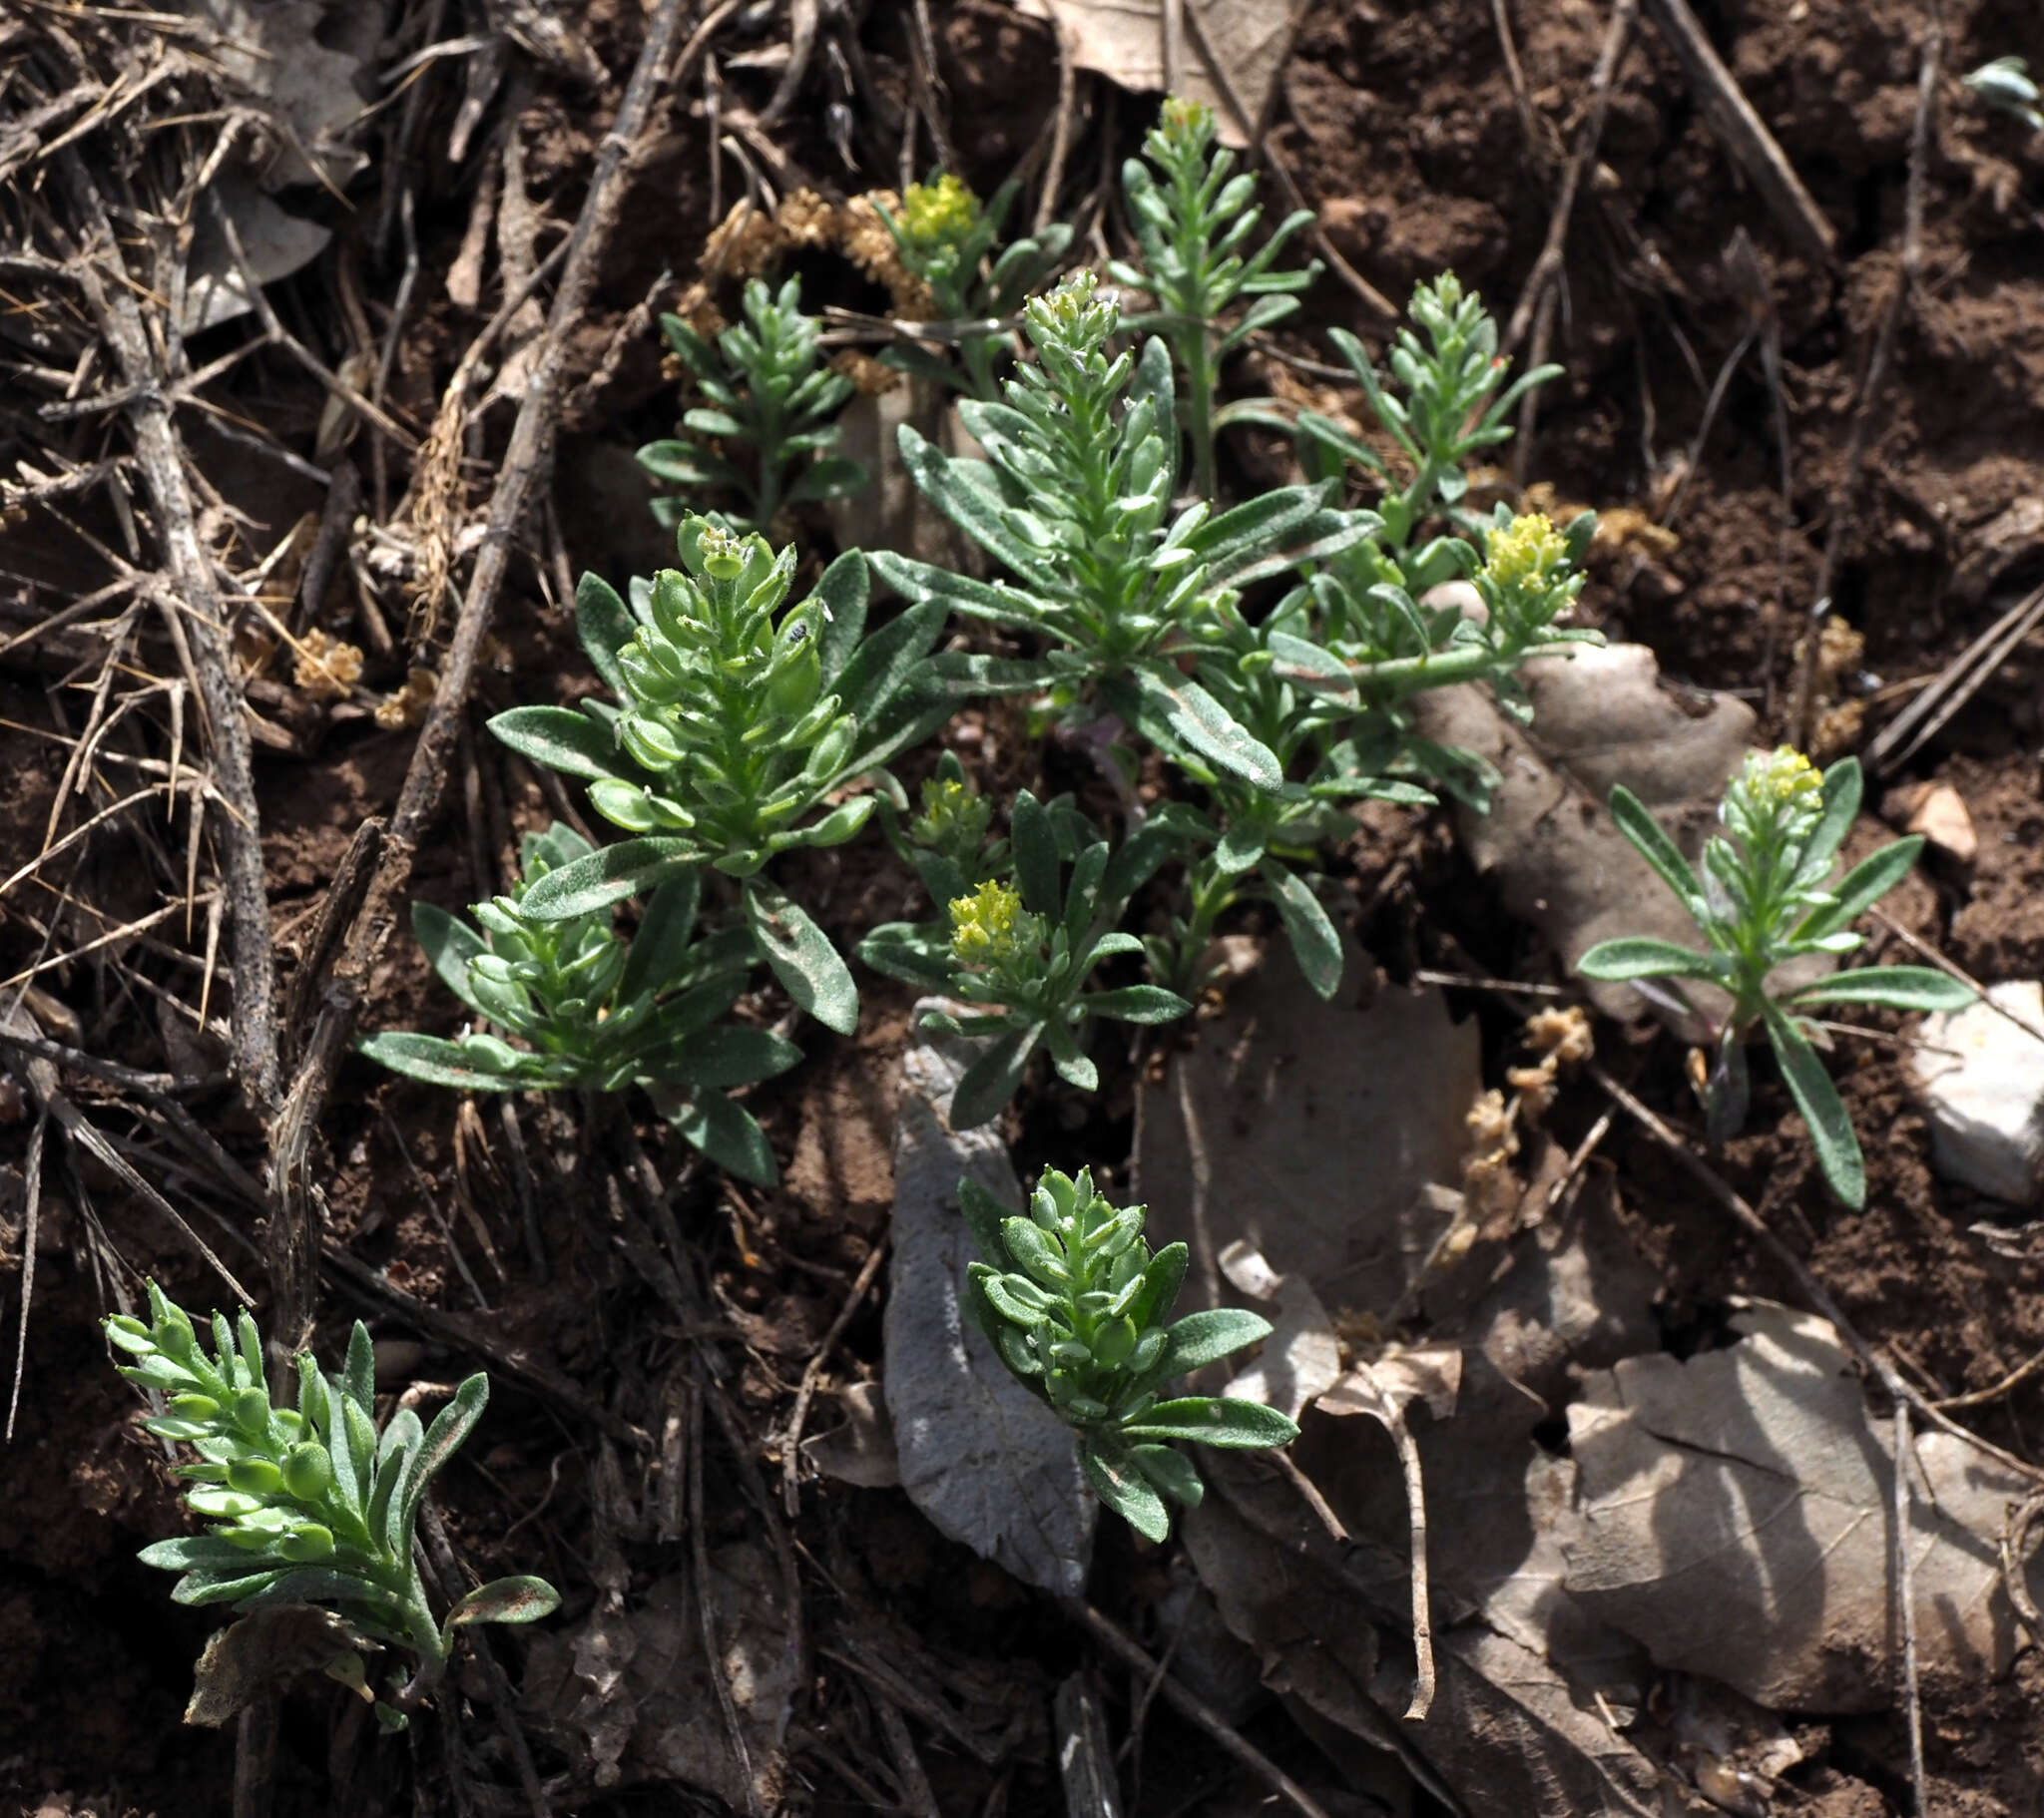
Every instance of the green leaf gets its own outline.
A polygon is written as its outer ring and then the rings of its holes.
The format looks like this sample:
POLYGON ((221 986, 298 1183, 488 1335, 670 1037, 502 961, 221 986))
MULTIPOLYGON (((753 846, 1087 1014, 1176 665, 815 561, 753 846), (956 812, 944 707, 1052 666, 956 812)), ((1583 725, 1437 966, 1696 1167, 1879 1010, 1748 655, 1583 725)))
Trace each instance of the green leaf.
POLYGON ((1932 968, 1901 965, 1865 968, 1837 973, 1802 987, 1790 994, 1790 1001, 1799 1008, 1824 1003, 1861 1003, 1911 1011, 1948 1012, 1963 1010, 1975 1001, 1978 995, 1970 985, 1932 968))
POLYGON ((417 1508, 432 1477, 442 1469, 473 1431, 487 1404, 489 1393, 488 1375, 479 1372, 465 1379, 425 1432, 423 1443, 412 1463, 404 1487, 401 1513, 392 1534, 393 1544, 400 1538, 407 1542, 413 1530, 417 1508))
POLYGON ((798 904, 759 878, 747 881, 743 894, 747 917, 760 941, 769 966, 796 1004, 834 1032, 848 1036, 856 1030, 858 1016, 857 990, 847 966, 819 927, 798 904))
POLYGON ((875 928, 854 950, 861 962, 886 976, 938 993, 950 991, 952 979, 948 942, 933 931, 935 924, 889 923, 875 928))
POLYGON ((629 697, 617 654, 637 636, 638 623, 628 606, 603 579, 592 573, 585 573, 577 584, 575 613, 579 637, 594 669, 615 696, 622 700, 629 697))
POLYGON ((479 1622, 511 1624, 528 1623, 549 1616, 560 1606, 560 1595, 550 1584, 537 1577, 521 1576, 499 1579, 470 1591, 451 1607, 443 1628, 450 1630, 460 1624, 479 1622))
POLYGON ((1192 1005, 1176 993, 1153 985, 1135 985, 1087 995, 1079 1001, 1086 1014, 1143 1026, 1156 1026, 1174 1021, 1190 1013, 1192 1005))
POLYGON ((1149 1444, 1130 1447, 1130 1456, 1145 1478, 1166 1496, 1188 1508, 1198 1507, 1204 1499, 1204 1486, 1190 1460, 1168 1445, 1149 1444))
POLYGON ((949 1112, 950 1129, 959 1133, 989 1122, 998 1115, 1018 1091, 1030 1056, 1040 1036, 1040 1024, 1001 1036, 976 1058, 958 1083, 949 1112))
POLYGON ((1614 784, 1609 797, 1609 809, 1620 830, 1683 902, 1686 907, 1703 893, 1693 868, 1642 802, 1622 784, 1614 784))
POLYGON ((522 1089, 535 1083, 523 1072, 496 1073, 483 1070, 466 1059, 464 1049, 458 1043, 411 1032, 387 1032, 366 1038, 357 1045, 360 1053, 390 1070, 421 1082, 460 1091, 493 1092, 522 1089))
POLYGON ((916 674, 942 630, 946 610, 935 601, 908 608, 880 630, 865 638, 845 665, 837 684, 843 710, 862 723, 875 717, 916 674))
POLYGON ((1763 1012, 1770 1041, 1795 1104, 1806 1122, 1822 1172, 1840 1199, 1854 1211, 1863 1208, 1866 1185, 1863 1157, 1845 1106, 1816 1054, 1789 1016, 1772 1001, 1764 1001, 1763 1012))
POLYGON ((1298 1428, 1286 1415, 1264 1404, 1235 1398, 1190 1397, 1156 1404, 1122 1430, 1126 1437, 1164 1440, 1181 1439, 1221 1448, 1259 1449, 1285 1446, 1297 1437, 1298 1428))
POLYGON ((1623 937, 1597 943, 1580 958, 1576 969, 1582 977, 1602 982, 1661 977, 1724 978, 1730 962, 1723 956, 1702 953, 1668 941, 1647 937, 1623 937))
POLYGON ((1261 865, 1261 876, 1271 890, 1292 952, 1310 988, 1323 1000, 1331 1000, 1340 987, 1344 962, 1339 934, 1318 898, 1302 878, 1280 862, 1268 859, 1261 865))
POLYGON ((526 889, 521 906, 527 913, 542 921, 564 920, 597 912, 644 890, 650 890, 692 868, 698 852, 692 840, 656 835, 615 842, 544 876, 526 889))
POLYGON ((366 1414, 373 1414, 375 1388, 374 1371, 374 1346, 365 1324, 357 1319, 351 1329, 342 1372, 337 1385, 342 1394, 366 1414))
POLYGON ((288 1574, 282 1569, 267 1568, 234 1574, 227 1570, 199 1570, 188 1572, 172 1590, 172 1600, 182 1605, 201 1606, 222 1603, 238 1603, 268 1590, 288 1574))
POLYGON ((1081 1467, 1091 1488, 1107 1508, 1124 1519, 1136 1532, 1161 1545, 1169 1536, 1169 1515, 1164 1503, 1126 1447, 1114 1446, 1111 1451, 1100 1441, 1088 1440, 1081 1447, 1081 1467))
POLYGON ((1030 628, 1037 624, 1041 609, 1033 595, 1015 588, 980 581, 885 551, 873 551, 870 560, 876 574, 913 604, 941 602, 946 612, 955 612, 1015 628, 1030 628))
POLYGON ((762 1186, 778 1184, 777 1165, 766 1135, 750 1113, 717 1090, 697 1090, 688 1105, 672 1119, 680 1134, 726 1171, 762 1186))
POLYGON ((247 1575, 259 1557, 218 1535, 182 1537, 158 1542, 144 1549, 136 1556, 140 1563, 157 1569, 184 1572, 196 1570, 247 1575))
POLYGON ((1048 812, 1032 792, 1019 791, 1010 810, 1010 836, 1017 886, 1025 909, 1040 915, 1057 916, 1063 908, 1063 893, 1059 885, 1060 869, 1056 838, 1048 812))
POLYGON ((821 692, 835 691, 837 681, 861 644, 867 619, 869 591, 868 565, 862 552, 851 549, 838 556, 824 571, 812 593, 825 607, 826 618, 818 645, 821 692))
POLYGON ((438 977, 459 1000, 479 1015, 488 1015, 474 994, 468 979, 468 961, 488 951, 486 941, 471 925, 436 905, 415 899, 411 907, 411 923, 415 936, 438 977))
POLYGON ((897 442, 903 463, 919 491, 958 529, 1020 577, 1035 578, 1045 570, 1044 556, 1019 540, 1005 523, 1005 510, 994 471, 983 462, 952 459, 905 422, 899 428, 897 442))
POLYGON ((1002 1226, 1014 1210, 969 1174, 960 1177, 958 1192, 961 1212, 983 1259, 996 1266, 1003 1254, 1002 1226))
POLYGON ((690 1043, 680 1058, 675 1078, 702 1088, 723 1089, 756 1083, 787 1071, 803 1058, 800 1048, 768 1030, 737 1027, 708 1030, 690 1043))
POLYGON ((1189 1266, 1190 1248, 1181 1240, 1167 1246, 1152 1257, 1144 1272, 1144 1285, 1129 1305, 1128 1315, 1139 1330, 1147 1330, 1167 1317, 1175 1304, 1189 1266))
POLYGON ((1274 753, 1236 721, 1205 689, 1163 661, 1151 661, 1133 667, 1130 674, 1142 705, 1190 749, 1224 770, 1261 788, 1276 791, 1283 785, 1282 769, 1274 753))
POLYGON ((1169 1329, 1165 1353, 1158 1366, 1158 1380, 1168 1380, 1225 1359, 1247 1346, 1263 1341, 1274 1330, 1268 1320, 1246 1309, 1218 1308, 1194 1312, 1175 1322, 1169 1329))
POLYGON ((642 774, 619 750, 614 731, 578 710, 556 706, 535 705, 515 707, 496 714, 486 723, 498 741, 530 760, 562 774, 589 779, 611 777, 632 781, 642 774))
POLYGON ((1793 930, 1790 941, 1799 943, 1821 939, 1846 927, 1908 874, 1924 844, 1923 836, 1913 835, 1878 850, 1853 868, 1832 890, 1833 905, 1814 909, 1793 930))
POLYGON ((1816 827, 1804 846, 1803 868, 1820 874, 1818 867, 1827 867, 1849 831, 1858 812, 1863 788, 1862 774, 1857 758, 1848 756, 1833 764, 1822 776, 1823 810, 1816 827))
POLYGON ((647 995, 673 986, 683 976, 700 905, 700 872, 692 867, 673 876, 655 890, 634 937, 615 995, 618 1005, 628 1005, 647 995))

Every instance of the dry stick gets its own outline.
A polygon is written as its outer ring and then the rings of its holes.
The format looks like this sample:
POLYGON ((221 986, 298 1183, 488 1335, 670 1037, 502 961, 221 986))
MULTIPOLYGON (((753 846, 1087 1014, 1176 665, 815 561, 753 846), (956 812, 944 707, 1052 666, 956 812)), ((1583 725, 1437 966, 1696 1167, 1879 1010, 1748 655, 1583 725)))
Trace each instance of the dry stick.
POLYGON ((1809 748, 1815 714, 1815 685, 1821 617, 1833 595, 1847 537, 1852 527, 1875 402, 1882 388, 1905 307, 1918 285, 1922 261, 1922 233, 1931 126, 1943 49, 1943 27, 1939 0, 1932 0, 1919 73, 1919 90, 1910 146, 1901 265, 1888 294, 1865 371, 1847 447, 1846 470, 1826 541, 1796 680, 1791 718, 1793 741, 1800 750, 1809 748))
POLYGON ((1915 1818, 1930 1818, 1924 1757, 1913 1598, 1912 1516, 1913 1500, 1908 1483, 1913 1452, 1908 1403, 1898 1400, 1893 1409, 1894 1476, 1892 1526, 1896 1544, 1895 1587, 1902 1640, 1901 1689, 1905 1707, 1915 1818))
POLYGON ((2038 1517, 2044 1514, 2044 1490, 2031 1494, 2011 1517, 1997 1549, 2005 1589, 2018 1616, 2034 1641, 2044 1643, 2044 1621, 2026 1582, 2028 1536, 2038 1517))
POLYGON ((25 1371, 28 1330, 35 1285, 36 1258, 38 1253, 41 1176, 48 1117, 47 1107, 39 1109, 26 1153, 24 1190, 26 1211, 23 1243, 21 1296, 14 1372, 5 1431, 5 1442, 11 1444, 15 1429, 20 1392, 25 1371))
POLYGON ((1747 174, 1799 254, 1820 268, 1830 262, 1835 233, 1801 185, 1789 163, 1717 54, 1686 0, 1645 0, 1654 21, 1682 65, 1685 77, 1720 142, 1747 174))
POLYGON ((1982 1406, 2003 1398, 2044 1369, 2044 1352, 2039 1352, 1991 1387, 1954 1396, 1941 1397, 1933 1405, 1948 1412, 1982 1406))
POLYGON ((1972 989, 1990 1010, 2031 1038, 2044 1042, 2044 1031, 2019 1017, 1991 997, 1986 986, 1932 946, 1896 922, 1876 904, 1866 911, 1886 932, 1899 939, 1920 957, 1927 959, 1938 969, 1972 989))
POLYGON ((1061 189, 1070 146, 1071 130, 1076 107, 1076 68, 1073 49, 1059 15, 1053 12, 1051 24, 1058 51, 1059 75, 1055 120, 1044 179, 1033 221, 1033 230, 1040 237, 1056 220, 1058 194, 1061 189))
MULTIPOLYGON (((309 1144, 342 1055, 354 1033, 362 993, 396 923, 396 900, 408 883, 419 839, 439 808, 454 742, 519 528, 551 460, 554 418, 572 330, 581 320, 617 216, 628 154, 645 129, 664 62, 679 27, 684 0, 662 0, 599 158, 580 217, 566 242, 561 280, 512 431, 482 542, 435 694, 412 756, 365 898, 335 962, 317 1018, 279 1121, 269 1176, 274 1222, 301 1262, 293 1274, 293 1297, 281 1308, 283 1327, 302 1329, 311 1316, 318 1190, 310 1175, 309 1144)), ((516 305, 509 297, 484 332, 493 333, 516 305)), ((690 42, 701 49, 710 20, 690 42)), ((532 274, 535 284, 551 260, 532 274)))
POLYGON ((790 1518, 798 1513, 797 1469, 801 1436, 810 1404, 824 1368, 836 1344, 873 1283, 886 1250, 884 1237, 874 1243, 836 1316, 804 1370, 782 1444, 782 1503, 790 1518))
POLYGON ((1568 233, 1581 179, 1600 143, 1608 111, 1610 91, 1636 22, 1639 0, 1616 0, 1591 79, 1589 102, 1564 171, 1543 245, 1499 345, 1500 354, 1508 357, 1525 335, 1543 301, 1561 275, 1568 233))
POLYGON ((704 1404, 703 1365, 699 1351, 689 1393, 688 1488, 690 1540, 700 1637, 705 1653, 706 1668, 715 1690, 727 1738, 744 1783, 746 1809, 753 1818, 762 1818, 750 1752, 737 1710, 716 1629, 704 1513, 704 1404))
POLYGON ((60 177, 82 217, 86 252, 77 262, 78 278, 127 384, 141 388, 127 407, 140 464, 156 510, 166 563, 191 625, 190 647, 209 725, 215 783, 226 810, 223 837, 226 888, 231 912, 235 986, 233 1029, 235 1071, 254 1108, 266 1117, 276 1107, 280 1077, 275 1022, 272 938, 245 706, 232 673, 225 611, 210 561, 199 536, 183 455, 165 388, 168 376, 159 368, 134 289, 130 287, 104 200, 76 152, 67 149, 58 159, 60 177), (117 281, 110 287, 102 283, 96 259, 112 258, 117 281))
POLYGON ((1864 761, 1870 773, 1881 775, 1900 765, 1948 722, 2044 619, 2044 586, 2040 586, 2001 616, 1921 689, 1914 700, 1879 732, 1866 748, 1864 761))
MULTIPOLYGON (((1162 1694, 1195 1725, 1291 1805, 1304 1818, 1330 1818, 1326 1811, 1309 1792, 1255 1747, 1179 1680, 1168 1676, 1161 1680, 1162 1694)), ((1068 1614, 1104 1648, 1137 1674, 1153 1675, 1158 1668, 1147 1652, 1107 1617, 1080 1598, 1060 1599, 1068 1614)))

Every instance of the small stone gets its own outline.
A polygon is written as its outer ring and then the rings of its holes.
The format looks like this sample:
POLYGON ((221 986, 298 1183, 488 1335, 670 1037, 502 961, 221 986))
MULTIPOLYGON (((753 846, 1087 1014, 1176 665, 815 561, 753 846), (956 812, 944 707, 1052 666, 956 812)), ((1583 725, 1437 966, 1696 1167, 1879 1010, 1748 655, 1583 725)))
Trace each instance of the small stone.
POLYGON ((1947 782, 1928 785, 1911 806, 1904 830, 1923 836, 1931 847, 1959 866, 1970 866, 1977 856, 1978 840, 1967 807, 1959 792, 1947 782))
POLYGON ((1913 1067, 1932 1131, 1932 1165, 1939 1174, 2011 1204, 2029 1206, 2044 1196, 2044 983, 2016 980, 1988 987, 1988 999, 1957 1012, 1932 1014, 1924 1019, 1913 1067))

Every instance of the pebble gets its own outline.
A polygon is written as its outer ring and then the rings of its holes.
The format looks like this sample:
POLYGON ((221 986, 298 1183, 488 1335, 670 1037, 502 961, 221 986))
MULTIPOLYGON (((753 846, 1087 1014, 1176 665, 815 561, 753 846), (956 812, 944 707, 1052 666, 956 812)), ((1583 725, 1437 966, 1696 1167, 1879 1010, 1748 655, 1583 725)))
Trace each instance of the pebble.
POLYGON ((1988 999, 1957 1012, 1932 1014, 1924 1019, 1912 1068, 1932 1129, 1932 1166, 1938 1174, 2014 1205, 2032 1205, 2044 1197, 2044 983, 2016 980, 1988 987, 1988 999), (2033 1036, 2009 1020, 2010 1015, 2037 1033, 2033 1036))
POLYGON ((1958 791, 1948 783, 1929 784, 1909 808, 1905 831, 1922 835, 1929 846, 1961 867, 1970 866, 1978 854, 1978 838, 1965 803, 1958 791))

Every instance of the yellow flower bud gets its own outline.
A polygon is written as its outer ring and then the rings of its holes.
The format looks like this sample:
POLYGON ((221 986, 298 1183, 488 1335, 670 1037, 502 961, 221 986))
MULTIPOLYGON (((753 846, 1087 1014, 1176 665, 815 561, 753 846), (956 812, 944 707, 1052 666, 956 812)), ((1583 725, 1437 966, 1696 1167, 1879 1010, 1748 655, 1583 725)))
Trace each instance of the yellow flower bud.
POLYGON ((902 201, 902 226, 908 238, 922 247, 957 243, 971 232, 978 220, 979 204, 971 189, 957 177, 947 172, 930 185, 909 184, 902 201))
POLYGON ((1024 912, 1018 891, 999 880, 988 880, 973 893, 953 900, 948 906, 953 929, 952 946, 954 957, 965 966, 989 966, 1016 960, 1036 945, 1041 938, 1039 919, 1024 912))
POLYGON ((1543 591, 1555 578, 1567 559, 1567 542, 1544 513, 1534 513, 1517 516, 1507 528, 1493 532, 1488 541, 1486 571, 1501 588, 1529 591, 1543 591))

